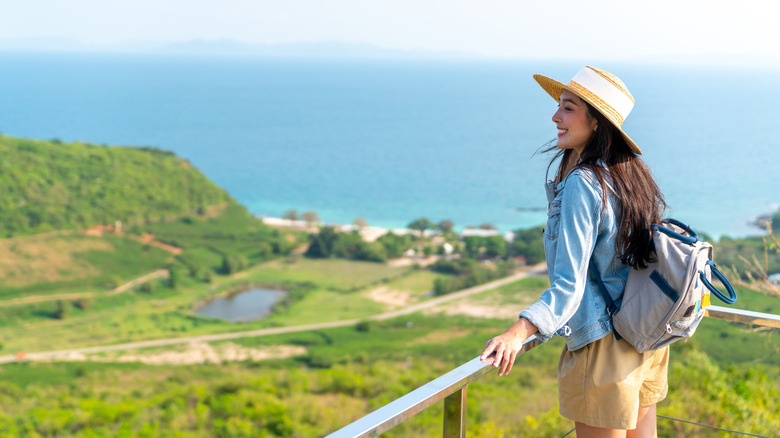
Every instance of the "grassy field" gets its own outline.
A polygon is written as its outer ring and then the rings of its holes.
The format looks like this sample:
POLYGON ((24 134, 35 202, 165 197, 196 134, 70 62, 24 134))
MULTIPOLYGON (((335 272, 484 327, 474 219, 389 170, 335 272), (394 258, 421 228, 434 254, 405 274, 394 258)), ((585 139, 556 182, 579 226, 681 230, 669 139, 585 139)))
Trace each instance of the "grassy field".
POLYGON ((383 312, 387 306, 367 298, 365 292, 378 284, 399 287, 410 286, 409 293, 419 294, 427 281, 433 278, 431 273, 410 268, 393 268, 382 264, 339 260, 315 260, 300 258, 293 263, 278 261, 267 262, 233 276, 215 276, 213 282, 208 284, 184 276, 176 289, 170 289, 164 280, 155 280, 152 293, 144 293, 138 289, 121 295, 98 297, 88 300, 86 309, 80 308, 75 301, 64 302, 67 310, 65 318, 55 317, 59 304, 55 301, 0 308, 0 353, 42 351, 137 341, 141 340, 247 330, 280 325, 296 325, 349 318, 362 318, 383 312), (212 297, 252 284, 290 289, 301 288, 300 298, 269 319, 238 324, 194 315, 194 307, 212 297))
MULTIPOLYGON (((290 345, 304 352, 287 358, 193 365, 148 365, 114 362, 11 363, 0 366, 0 403, 7 407, 0 417, 0 436, 56 436, 263 436, 318 437, 338 428, 477 356, 486 340, 504 330, 517 317, 513 310, 504 316, 497 310, 521 306, 535 299, 548 284, 546 278, 529 278, 449 304, 434 312, 419 313, 384 321, 367 321, 355 326, 228 341, 242 348, 261 351, 290 345), (463 307, 481 310, 481 316, 448 312, 463 307)), ((159 280, 153 290, 92 299, 85 310, 71 304, 64 319, 55 318, 56 302, 0 308, 0 354, 64 349, 71 347, 247 330, 271 326, 288 326, 350 318, 359 319, 399 307, 397 300, 413 303, 428 299, 435 274, 425 270, 374 263, 289 257, 259 264, 232 276, 215 275, 210 284, 185 276, 174 290, 159 280), (193 314, 195 304, 246 285, 278 286, 294 290, 296 298, 266 320, 244 323, 230 323, 193 314)), ((659 408, 660 413, 764 434, 780 426, 772 413, 777 411, 780 389, 780 344, 777 330, 762 331, 723 321, 705 320, 692 341, 674 345, 670 397, 659 408)), ((562 436, 572 425, 557 414, 556 365, 563 341, 557 338, 521 357, 508 379, 490 375, 469 387, 468 436, 562 436)), ((425 437, 441 435, 441 403, 385 434, 390 437, 425 437)), ((780 314, 780 300, 741 290, 737 308, 780 314)), ((662 436, 716 436, 668 423, 660 423, 662 436)), ((157 355, 186 347, 150 348, 131 354, 157 355)))
POLYGON ((340 292, 352 292, 368 286, 385 282, 404 276, 411 271, 410 267, 395 268, 381 263, 351 261, 343 259, 313 259, 302 257, 289 257, 285 259, 270 261, 240 276, 252 281, 276 283, 293 282, 302 283, 306 282, 314 284, 318 287, 340 292))
MULTIPOLYGON (((263 263, 234 276, 217 276, 210 285, 185 277, 174 291, 158 279, 152 293, 136 291, 121 295, 88 299, 85 310, 73 302, 65 303, 68 309, 64 319, 55 318, 58 302, 39 303, 0 308, 0 353, 41 351, 152 339, 255 329, 272 326, 290 326, 329 321, 363 318, 396 308, 401 304, 378 301, 376 293, 389 293, 407 304, 418 302, 429 297, 430 286, 437 274, 408 267, 392 268, 384 264, 325 259, 290 258, 263 263), (288 288, 304 287, 298 298, 265 320, 236 324, 194 315, 196 305, 224 292, 243 287, 249 284, 288 288)), ((739 325, 715 320, 705 320, 697 334, 688 344, 707 350, 715 359, 744 363, 757 361, 780 365, 777 341, 768 334, 754 332, 739 325)), ((482 315, 505 320, 512 320, 521 308, 534 300, 547 284, 547 279, 529 278, 519 287, 513 284, 464 300, 460 305, 482 315), (500 309, 510 310, 501 314, 500 309)), ((741 290, 738 308, 780 314, 780 300, 741 290)), ((453 312, 438 314, 450 318, 453 312)))
MULTIPOLYGON (((123 436, 157 436, 174 431, 180 436, 269 436, 314 437, 326 434, 383 405, 478 355, 485 340, 506 328, 507 320, 458 316, 447 318, 431 315, 416 314, 360 326, 231 341, 248 348, 263 348, 279 345, 303 346, 307 352, 293 358, 220 364, 143 366, 119 363, 21 363, 0 366, 0 403, 7 407, 0 419, 0 436, 7 436, 25 426, 50 437, 67 430, 71 436, 123 436)), ((706 346, 677 343, 673 348, 670 396, 659 407, 659 413, 767 435, 780 426, 774 414, 778 407, 778 368, 765 365, 736 366, 735 362, 715 360, 707 355, 706 346)), ((509 377, 489 375, 470 386, 467 413, 468 436, 481 437, 508 436, 561 436, 571 428, 571 423, 557 415, 556 365, 562 342, 556 338, 521 357, 509 377)), ((441 435, 441 403, 382 436, 395 437, 432 437, 441 435)), ((659 436, 720 436, 661 420, 659 436)), ((528 279, 508 286, 498 294, 538 295, 538 280, 528 279)))
POLYGON ((134 278, 163 267, 173 259, 170 253, 125 237, 107 234, 101 237, 88 236, 80 232, 60 232, 4 239, 0 239, 0 252, 5 255, 0 259, 0 298, 5 299, 33 295, 72 292, 108 290, 134 278))
MULTIPOLYGON (((8 416, 18 416, 64 430, 78 427, 64 416, 74 405, 96 403, 104 417, 97 417, 91 412, 87 422, 111 429, 112 425, 124 423, 139 431, 141 419, 156 420, 161 430, 169 430, 189 415, 186 408, 178 413, 161 414, 154 406, 179 403, 199 393, 208 412, 203 424, 207 431, 184 436, 245 436, 237 428, 220 432, 217 417, 234 418, 234 422, 254 424, 255 435, 259 425, 226 406, 220 408, 214 397, 221 392, 224 399, 238 397, 257 407, 270 404, 278 406, 295 426, 296 433, 279 436, 319 436, 350 421, 367 409, 378 407, 478 354, 485 340, 503 328, 506 321, 491 319, 461 317, 443 318, 419 314, 388 321, 371 323, 359 329, 353 327, 262 338, 249 338, 231 341, 244 347, 261 348, 277 345, 297 345, 307 349, 304 355, 288 359, 219 365, 145 367, 132 364, 68 363, 22 363, 0 366, 0 387, 15 394, 26 394, 8 416), (290 415, 288 403, 306 407, 290 415), (122 379, 121 388, 100 383, 122 379), (111 404, 114 409, 97 402, 97 394, 111 404), (67 390, 76 392, 69 396, 60 395, 67 390), (31 412, 32 406, 39 406, 43 410, 31 412), (23 405, 29 410, 23 414, 23 405)), ((520 380, 502 380, 495 391, 490 384, 474 400, 491 409, 493 405, 486 396, 524 384, 532 394, 554 393, 555 362, 560 346, 560 342, 523 359, 515 374, 520 380), (546 376, 539 376, 539 363, 543 363, 546 376)), ((388 436, 414 436, 439 427, 439 406, 388 436)), ((545 403, 527 402, 528 415, 541 414, 555 403, 552 395, 545 403)), ((513 288, 531 294, 538 293, 534 284, 530 289, 521 283, 513 288)), ((119 327, 138 327, 137 322, 132 320, 119 327)), ((0 434, 11 429, 0 420, 0 434)), ((273 415, 266 413, 262 423, 273 415)), ((228 404, 235 407, 237 399, 228 404)))
POLYGON ((132 279, 162 268, 173 266, 189 275, 200 278, 222 271, 225 258, 234 258, 245 268, 286 254, 306 240, 304 235, 298 232, 277 230, 266 226, 258 219, 252 216, 241 206, 234 203, 215 207, 201 215, 190 214, 176 220, 156 222, 129 227, 125 233, 118 235, 108 232, 98 236, 86 234, 82 231, 64 231, 0 239, 0 252, 4 255, 0 260, 0 300, 32 295, 91 291, 96 292, 110 290, 132 279), (171 252, 137 241, 140 233, 151 233, 156 240, 166 242, 185 251, 175 258, 171 252))

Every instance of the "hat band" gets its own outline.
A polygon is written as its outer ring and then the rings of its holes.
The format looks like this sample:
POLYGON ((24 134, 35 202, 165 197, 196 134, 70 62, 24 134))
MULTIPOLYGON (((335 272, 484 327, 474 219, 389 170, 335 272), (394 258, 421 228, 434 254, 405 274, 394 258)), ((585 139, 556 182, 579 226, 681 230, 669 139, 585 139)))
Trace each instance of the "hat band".
POLYGON ((598 96, 580 84, 572 80, 567 85, 597 107, 596 109, 603 113, 614 124, 618 127, 621 127, 624 120, 624 117, 615 109, 609 104, 598 96))
POLYGON ((631 111, 634 105, 634 100, 625 90, 614 82, 590 67, 584 67, 573 77, 572 81, 577 82, 595 94, 599 96, 621 115, 621 118, 625 119, 631 111))

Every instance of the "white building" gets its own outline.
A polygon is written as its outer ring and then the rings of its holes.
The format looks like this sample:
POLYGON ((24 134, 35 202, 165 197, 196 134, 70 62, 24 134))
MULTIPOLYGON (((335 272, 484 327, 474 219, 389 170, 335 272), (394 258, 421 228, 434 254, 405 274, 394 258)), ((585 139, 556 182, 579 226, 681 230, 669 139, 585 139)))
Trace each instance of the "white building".
POLYGON ((469 228, 465 228, 461 233, 461 237, 465 238, 470 236, 487 237, 498 236, 499 232, 494 229, 485 229, 469 228))

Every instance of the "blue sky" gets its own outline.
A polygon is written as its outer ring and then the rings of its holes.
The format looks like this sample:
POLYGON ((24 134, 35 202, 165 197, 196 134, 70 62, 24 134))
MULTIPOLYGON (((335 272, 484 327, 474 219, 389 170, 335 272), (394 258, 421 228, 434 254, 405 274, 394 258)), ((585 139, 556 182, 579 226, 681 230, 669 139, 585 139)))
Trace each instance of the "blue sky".
POLYGON ((269 44, 328 41, 355 42, 396 49, 457 51, 496 57, 575 59, 657 59, 686 60, 703 58, 780 65, 780 32, 772 1, 658 0, 652 2, 560 0, 555 2, 510 0, 453 1, 435 0, 403 0, 383 1, 361 0, 259 0, 0 0, 0 40, 55 39, 71 40, 99 47, 108 47, 130 43, 163 43, 201 39, 212 40, 227 39, 241 42, 269 44))

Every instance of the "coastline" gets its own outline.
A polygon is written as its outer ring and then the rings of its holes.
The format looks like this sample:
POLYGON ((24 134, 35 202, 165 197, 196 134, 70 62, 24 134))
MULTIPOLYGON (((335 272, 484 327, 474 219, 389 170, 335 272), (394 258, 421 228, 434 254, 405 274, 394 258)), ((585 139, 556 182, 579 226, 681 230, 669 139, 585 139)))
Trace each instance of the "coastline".
MULTIPOLYGON (((392 233, 396 235, 415 235, 420 233, 418 231, 407 228, 386 228, 375 226, 369 226, 361 227, 351 224, 334 224, 318 222, 309 222, 302 220, 294 220, 275 217, 258 216, 267 226, 289 228, 307 232, 314 233, 323 227, 333 227, 336 231, 343 232, 350 232, 357 231, 365 241, 370 242, 375 241, 382 236, 388 233, 392 233)), ((470 236, 488 237, 495 236, 503 236, 505 240, 510 241, 514 239, 515 233, 510 231, 502 233, 498 230, 492 228, 491 230, 467 227, 460 232, 455 232, 461 239, 470 236)), ((422 235, 424 237, 434 237, 442 233, 436 230, 425 230, 422 235)))

